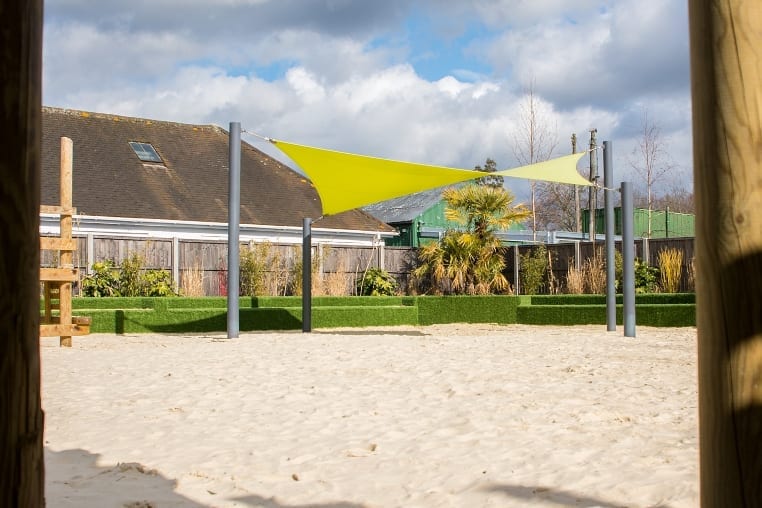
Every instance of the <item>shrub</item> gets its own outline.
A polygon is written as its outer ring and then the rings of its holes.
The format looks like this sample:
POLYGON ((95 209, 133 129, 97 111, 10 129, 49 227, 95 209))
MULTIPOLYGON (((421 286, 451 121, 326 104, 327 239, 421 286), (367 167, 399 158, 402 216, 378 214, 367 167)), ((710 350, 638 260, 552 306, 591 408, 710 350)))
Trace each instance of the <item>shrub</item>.
POLYGON ((636 293, 652 293, 658 290, 657 282, 659 278, 659 268, 651 266, 637 258, 636 257, 634 265, 635 287, 636 293))
POLYGON ((142 292, 141 296, 157 297, 172 296, 177 295, 173 289, 171 275, 167 270, 150 270, 142 274, 142 292))
MULTIPOLYGON (((347 272, 347 264, 345 258, 340 258, 333 271, 328 272, 324 274, 323 283, 325 294, 327 296, 346 296, 350 293, 350 289, 355 277, 347 272)), ((324 253, 325 258, 329 256, 328 252, 324 253)))
POLYGON ((356 284, 357 294, 364 296, 392 296, 396 294, 398 285, 396 280, 386 271, 380 268, 372 267, 365 271, 362 278, 358 279, 356 284))
POLYGON ((81 284, 81 289, 83 296, 94 297, 108 297, 121 296, 119 290, 119 280, 118 273, 112 260, 104 260, 106 261, 94 263, 92 267, 93 273, 83 278, 81 284))
POLYGON ((678 292, 682 273, 682 269, 683 255, 682 251, 673 248, 661 250, 658 255, 658 261, 660 269, 661 287, 664 292, 670 293, 674 293, 678 292))
POLYGON ((691 258, 691 259, 689 264, 687 268, 687 288, 688 292, 695 292, 696 276, 695 256, 691 258))
POLYGON ((158 296, 172 296, 176 294, 172 286, 171 274, 166 270, 153 270, 147 271, 143 268, 144 260, 139 254, 134 253, 122 261, 118 270, 111 260, 94 263, 92 268, 94 273, 82 279, 82 292, 83 296, 102 297, 110 296, 133 297, 158 296))
POLYGON ((183 296, 196 297, 204 296, 204 288, 203 286, 204 272, 199 263, 197 263, 191 268, 183 271, 181 275, 181 282, 182 292, 183 296))
MULTIPOLYGON (((297 248, 297 259, 291 268, 290 273, 290 281, 289 286, 290 294, 296 296, 301 296, 303 288, 303 269, 302 248, 297 248)), ((311 258, 312 263, 311 270, 311 292, 312 296, 321 296, 323 293, 323 287, 321 274, 319 274, 320 263, 321 263, 320 249, 315 249, 311 258)))
POLYGON ((129 297, 138 296, 145 296, 144 291, 144 281, 141 275, 144 263, 144 258, 136 252, 124 259, 120 265, 119 280, 119 293, 123 296, 129 297))
POLYGON ((547 248, 543 245, 539 245, 534 248, 528 253, 521 256, 521 265, 520 278, 524 294, 531 295, 538 294, 542 288, 544 283, 544 279, 549 267, 547 248))
POLYGON ((585 289, 584 278, 584 269, 577 269, 573 263, 573 259, 569 262, 566 280, 567 292, 570 294, 583 294, 585 289))
POLYGON ((245 248, 240 251, 239 260, 239 296, 265 296, 265 275, 267 259, 267 250, 262 251, 262 249, 257 250, 250 248, 245 248))
POLYGON ((586 289, 588 293, 595 294, 601 294, 605 293, 606 287, 606 271, 604 258, 599 250, 598 254, 586 260, 583 269, 586 289))

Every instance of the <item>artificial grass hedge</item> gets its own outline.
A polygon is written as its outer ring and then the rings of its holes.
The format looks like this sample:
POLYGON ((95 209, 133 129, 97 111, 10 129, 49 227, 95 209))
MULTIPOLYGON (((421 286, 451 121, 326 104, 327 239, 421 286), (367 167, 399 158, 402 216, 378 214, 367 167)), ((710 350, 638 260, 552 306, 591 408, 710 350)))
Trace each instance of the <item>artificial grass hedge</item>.
MULTIPOLYGON (((522 324, 545 325, 555 325, 606 324, 606 305, 532 305, 517 307, 517 322, 522 324)), ((636 304, 636 325, 660 327, 679 327, 696 326, 695 304, 636 304)), ((617 324, 623 324, 623 311, 621 305, 617 305, 616 314, 617 324)))
MULTIPOLYGON (((313 297, 312 328, 405 325, 425 325, 445 323, 478 323, 558 325, 589 324, 605 324, 606 318, 604 295, 561 295, 557 296, 433 296, 409 297, 313 297)), ((165 298, 73 298, 73 314, 92 317, 91 331, 97 333, 200 333, 224 331, 227 326, 226 311, 227 303, 225 297, 165 298)), ((300 330, 302 325, 301 297, 241 297, 239 301, 239 325, 241 331, 268 330, 300 330)), ((695 306, 692 295, 637 295, 636 300, 637 324, 648 326, 695 326, 695 306), (672 303, 680 300, 692 303, 672 303)), ((618 323, 622 322, 621 305, 617 309, 618 323)))
POLYGON ((516 310, 518 306, 518 298, 511 296, 427 296, 416 298, 418 310, 418 324, 423 325, 451 323, 490 323, 507 324, 516 323, 516 310))
MULTIPOLYGON (((605 305, 606 301, 606 295, 601 294, 589 295, 568 295, 532 295, 530 299, 532 305, 605 305)), ((647 304, 695 304, 695 293, 645 293, 635 295, 636 305, 647 304)), ((623 304, 623 296, 617 293, 616 298, 616 304, 623 304)))

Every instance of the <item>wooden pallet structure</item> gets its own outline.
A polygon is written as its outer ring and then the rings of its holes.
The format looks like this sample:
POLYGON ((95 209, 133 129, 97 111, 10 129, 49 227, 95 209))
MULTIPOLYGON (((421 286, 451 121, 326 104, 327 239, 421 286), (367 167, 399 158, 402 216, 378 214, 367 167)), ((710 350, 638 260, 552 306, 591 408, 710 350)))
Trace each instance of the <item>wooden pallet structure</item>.
POLYGON ((41 206, 40 213, 58 214, 60 218, 59 237, 40 237, 40 250, 56 251, 57 267, 40 267, 40 280, 43 289, 44 309, 41 316, 40 337, 60 336, 60 347, 72 347, 72 337, 90 334, 90 318, 84 317, 72 316, 72 285, 78 278, 78 272, 73 263, 73 254, 78 244, 72 236, 72 218, 76 212, 72 204, 72 177, 73 143, 70 138, 61 137, 60 206, 41 206))

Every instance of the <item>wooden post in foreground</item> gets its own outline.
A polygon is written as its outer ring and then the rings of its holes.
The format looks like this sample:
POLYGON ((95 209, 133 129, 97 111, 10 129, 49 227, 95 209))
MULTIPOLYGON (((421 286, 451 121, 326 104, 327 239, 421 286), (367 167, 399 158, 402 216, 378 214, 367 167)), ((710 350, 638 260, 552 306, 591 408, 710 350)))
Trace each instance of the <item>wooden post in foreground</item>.
POLYGON ((39 230, 42 58, 42 0, 2 2, 0 13, 0 123, 4 127, 0 140, 0 274, 0 507, 44 507, 43 413, 41 409, 39 343, 39 230))
POLYGON ((698 335, 701 504, 705 507, 762 507, 762 4, 758 1, 726 0, 691 0, 689 4, 693 114, 694 169, 696 208, 697 317, 698 335))

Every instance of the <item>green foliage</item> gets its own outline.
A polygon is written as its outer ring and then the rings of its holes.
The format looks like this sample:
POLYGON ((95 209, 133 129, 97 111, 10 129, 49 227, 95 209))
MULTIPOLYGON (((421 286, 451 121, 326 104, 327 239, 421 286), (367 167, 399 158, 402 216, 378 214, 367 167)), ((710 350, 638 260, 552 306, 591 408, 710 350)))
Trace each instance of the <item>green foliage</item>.
POLYGON ((421 282, 420 286, 429 289, 436 294, 488 294, 492 292, 498 293, 507 289, 509 285, 502 272, 505 267, 505 262, 501 252, 499 241, 494 237, 481 240, 472 233, 456 231, 448 231, 439 243, 435 243, 424 246, 419 253, 420 266, 413 271, 413 275, 421 282))
POLYGON ((112 260, 104 260, 106 261, 94 263, 92 267, 93 274, 84 277, 81 282, 81 289, 82 295, 89 297, 109 297, 120 296, 118 273, 112 260))
POLYGON ((463 187, 446 189, 442 195, 447 204, 445 215, 447 219, 465 226, 466 230, 475 234, 480 240, 494 235, 495 230, 507 229, 511 225, 526 219, 529 215, 529 211, 522 205, 512 206, 514 196, 508 191, 501 187, 469 185, 463 187))
POLYGON ((513 196, 503 188, 488 186, 469 185, 461 188, 451 188, 444 191, 443 196, 448 205, 445 211, 446 218, 464 226, 466 231, 449 230, 440 242, 426 245, 419 252, 419 266, 411 272, 421 290, 438 294, 479 294, 500 293, 509 289, 509 285, 503 273, 505 262, 500 242, 493 233, 498 229, 505 229, 511 224, 525 218, 529 214, 523 206, 512 207, 513 196))
POLYGON ((520 272, 521 287, 523 294, 532 295, 539 294, 544 285, 544 282, 549 269, 549 261, 545 245, 540 244, 531 250, 529 253, 521 255, 520 272))
POLYGON ((363 273, 363 277, 357 280, 356 285, 357 294, 364 296, 392 296, 396 294, 398 286, 397 280, 385 270, 381 268, 371 267, 363 273))
POLYGON ((143 281, 143 296, 154 297, 159 297, 174 296, 175 294, 172 284, 171 274, 166 270, 153 270, 142 273, 143 281))
POLYGON ((502 187, 504 182, 503 176, 491 174, 497 172, 497 163, 492 159, 487 157, 484 167, 478 165, 473 168, 478 171, 489 173, 489 174, 476 180, 476 184, 497 187, 502 187))
POLYGON ((144 258, 136 253, 124 259, 117 270, 112 260, 93 263, 93 274, 83 278, 81 285, 83 295, 90 297, 133 297, 172 296, 177 295, 173 289, 171 275, 167 270, 144 270, 144 258))
POLYGON ((142 273, 144 262, 144 258, 137 253, 133 253, 132 255, 124 259, 120 265, 119 280, 119 293, 123 296, 129 297, 140 296, 148 296, 145 294, 146 284, 142 273))
POLYGON ((637 258, 636 257, 634 266, 635 286, 636 293, 650 293, 657 292, 658 288, 659 272, 659 268, 651 266, 637 258))

